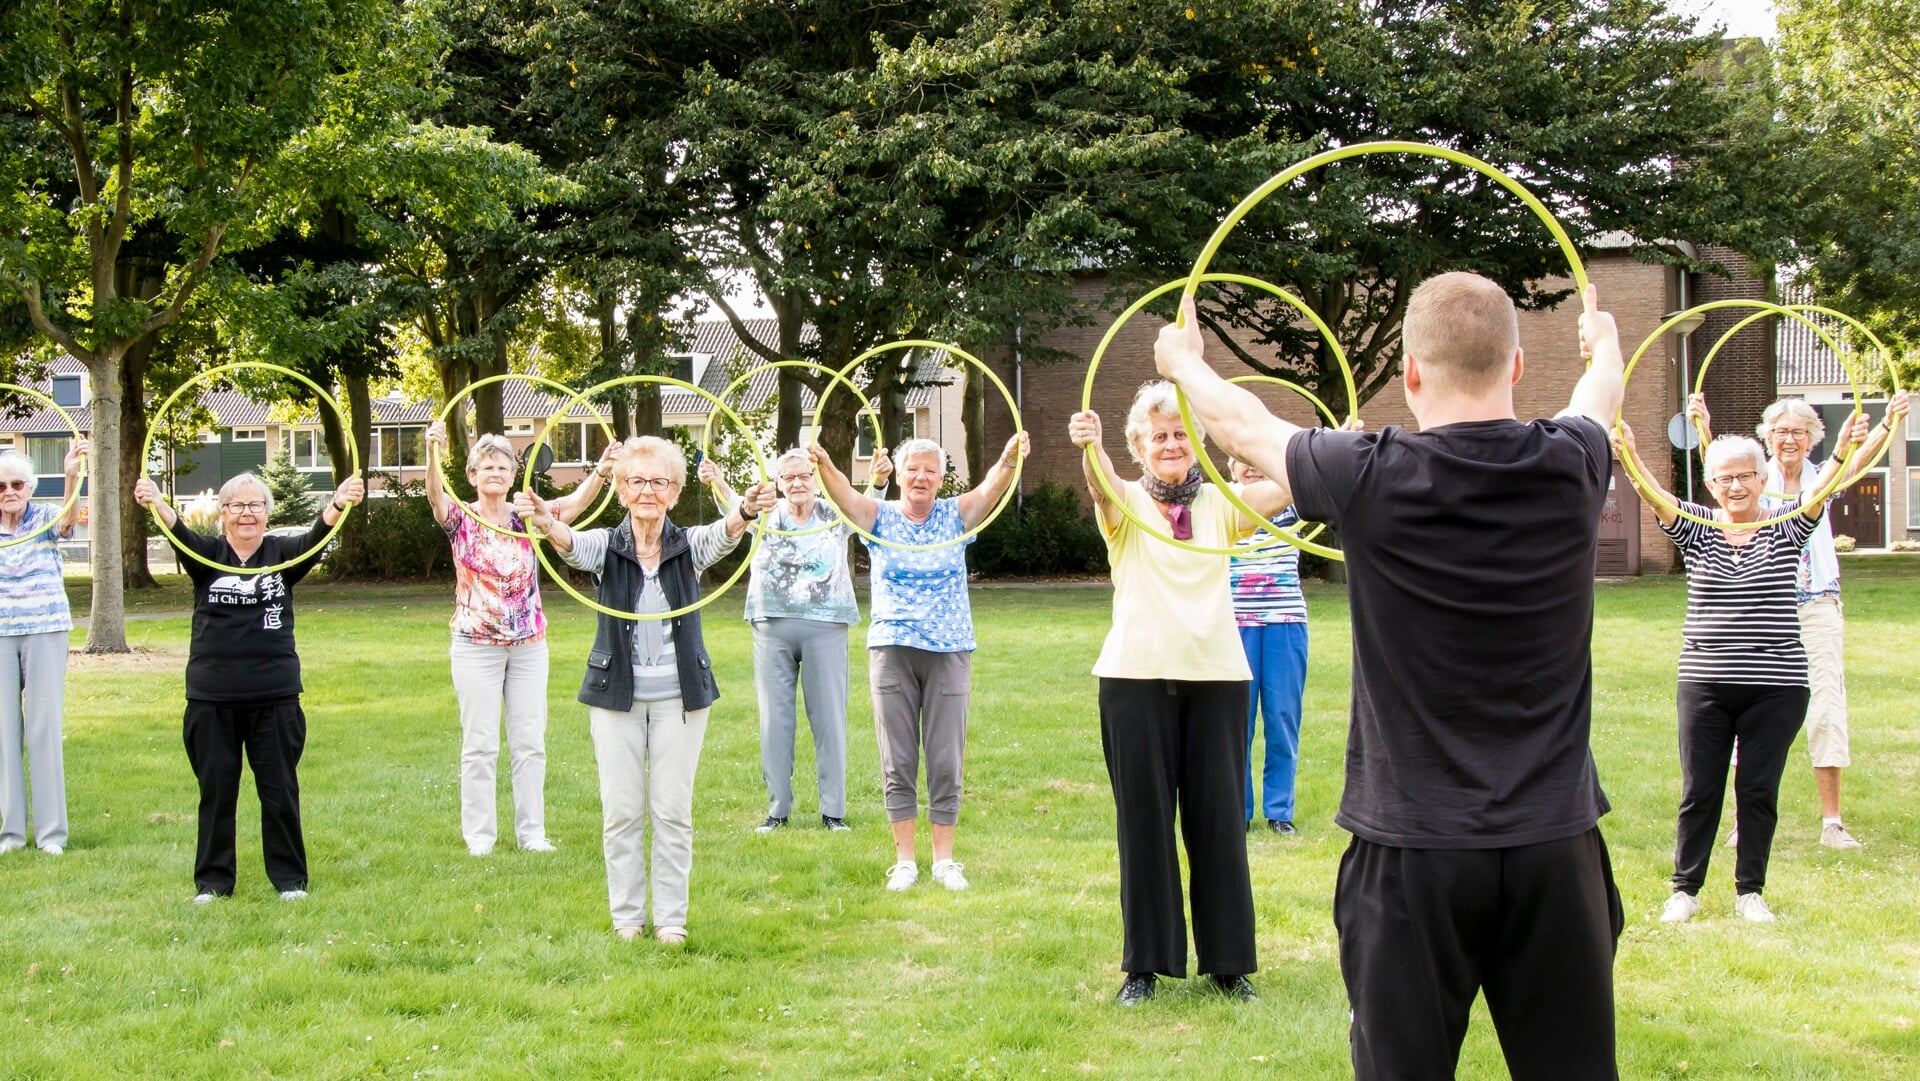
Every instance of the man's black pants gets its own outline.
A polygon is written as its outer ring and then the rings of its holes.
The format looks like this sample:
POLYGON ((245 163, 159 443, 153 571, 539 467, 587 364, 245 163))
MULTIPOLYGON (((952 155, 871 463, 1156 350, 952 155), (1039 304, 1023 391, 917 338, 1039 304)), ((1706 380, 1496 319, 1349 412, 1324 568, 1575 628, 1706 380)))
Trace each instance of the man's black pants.
POLYGON ((1672 889, 1695 896, 1704 884, 1721 817, 1731 757, 1737 744, 1740 758, 1734 779, 1738 841, 1735 862, 1736 893, 1762 893, 1777 823, 1779 788, 1793 744, 1805 718, 1810 694, 1808 687, 1682 682, 1678 686, 1677 698, 1682 785, 1672 889))
POLYGON ((1200 973, 1221 976, 1247 975, 1256 970, 1254 911, 1246 850, 1243 790, 1248 769, 1245 730, 1250 685, 1245 681, 1185 681, 1100 678, 1098 691, 1103 749, 1115 800, 1124 940, 1122 971, 1186 977, 1187 939, 1175 829, 1176 813, 1190 868, 1194 939, 1200 973))
POLYGON ((1354 1015, 1350 1038, 1356 1081, 1452 1079, 1477 991, 1484 991, 1513 1081, 1617 1079, 1612 964, 1624 918, 1605 843, 1597 827, 1571 838, 1518 847, 1480 850, 1395 848, 1354 838, 1341 862, 1334 906, 1343 975, 1354 1015))
POLYGON ((309 879, 300 817, 297 766, 305 746, 306 720, 296 697, 261 703, 222 703, 188 700, 184 718, 184 744, 200 786, 195 883, 200 892, 231 895, 236 883, 236 809, 243 753, 252 771, 261 808, 262 846, 267 875, 277 891, 305 889, 309 879))

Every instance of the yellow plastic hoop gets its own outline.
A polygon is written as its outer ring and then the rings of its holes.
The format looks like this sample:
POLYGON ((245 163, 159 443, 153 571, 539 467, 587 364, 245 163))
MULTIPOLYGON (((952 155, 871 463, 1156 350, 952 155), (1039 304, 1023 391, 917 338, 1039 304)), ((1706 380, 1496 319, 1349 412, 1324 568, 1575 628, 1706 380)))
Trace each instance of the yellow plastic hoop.
MULTIPOLYGON (((1277 543, 1248 549, 1238 547, 1218 548, 1178 539, 1143 520, 1130 509, 1108 481, 1103 470, 1096 468, 1088 470, 1114 507, 1135 526, 1157 540, 1196 554, 1250 559, 1276 556, 1280 545, 1287 545, 1335 560, 1345 559, 1339 550, 1312 542, 1309 538, 1286 530, 1268 530, 1277 543)), ((1345 375, 1350 404, 1357 396, 1350 367, 1333 331, 1304 301, 1280 286, 1249 276, 1222 273, 1202 275, 1204 283, 1229 283, 1263 289, 1294 307, 1312 321, 1329 343, 1345 375)), ((1190 282, 1186 279, 1179 279, 1163 284, 1135 301, 1112 322, 1090 359, 1082 393, 1081 410, 1092 410, 1093 380, 1100 361, 1122 327, 1151 301, 1190 282)), ((1212 480, 1241 512, 1257 522, 1267 523, 1269 519, 1246 506, 1228 491, 1228 483, 1211 471, 1212 480)), ((1193 440, 1193 423, 1181 394, 1182 417, 1199 460, 1205 460, 1198 440, 1193 440)), ((1315 397, 1322 411, 1331 416, 1331 411, 1315 397)), ((1091 458, 1095 448, 1090 444, 1084 451, 1091 458)))
MULTIPOLYGON (((999 391, 1008 405, 1016 436, 1024 431, 1017 403, 1003 381, 979 358, 953 344, 917 339, 910 339, 884 344, 870 349, 856 357, 839 371, 842 378, 873 356, 900 349, 925 348, 938 349, 968 362, 978 368, 999 391)), ((1019 486, 1025 455, 1020 455, 1014 463, 1012 479, 1000 500, 979 524, 949 540, 923 545, 904 544, 884 540, 846 518, 850 528, 871 543, 902 551, 929 551, 942 549, 967 542, 990 525, 1010 503, 1019 486)), ((835 384, 830 383, 816 404, 816 417, 822 411, 825 399, 833 392, 835 384)))
MULTIPOLYGON (((748 370, 723 388, 719 395, 720 400, 728 399, 760 372, 785 368, 810 368, 826 373, 830 379, 846 386, 856 397, 871 416, 876 446, 881 445, 883 437, 879 414, 872 409, 872 403, 846 376, 823 365, 808 361, 783 359, 762 364, 748 370)), ((781 530, 770 521, 763 523, 755 522, 755 528, 769 533, 792 537, 810 536, 833 528, 835 523, 831 522, 796 530, 781 530)), ((707 455, 713 429, 709 425, 703 432, 700 450, 707 455)), ((826 501, 828 507, 834 511, 838 520, 851 526, 843 511, 830 501, 826 501)), ((821 399, 817 399, 813 417, 813 430, 818 433, 821 399)), ((814 470, 818 476, 819 468, 815 463, 814 470)))
MULTIPOLYGON (((196 384, 227 372, 242 369, 264 370, 290 377, 308 387, 340 418, 350 455, 349 477, 360 473, 360 451, 353 435, 351 421, 333 396, 308 377, 287 367, 263 361, 235 361, 194 374, 176 388, 153 414, 155 418, 165 416, 187 390, 196 384)), ((176 550, 213 569, 232 574, 265 574, 280 571, 311 559, 337 536, 351 512, 342 512, 323 540, 308 552, 287 561, 265 567, 245 567, 228 565, 202 556, 185 546, 176 544, 176 550)), ((159 424, 150 424, 140 460, 143 464, 151 460, 154 439, 159 430, 159 424)), ((148 508, 164 532, 172 533, 160 520, 156 508, 148 508)))
MULTIPOLYGON (((1833 480, 1812 497, 1803 497, 1800 503, 1780 514, 1750 522, 1722 521, 1687 511, 1677 500, 1667 501, 1657 494, 1655 484, 1634 462, 1635 455, 1622 455, 1621 464, 1640 495, 1655 507, 1699 524, 1731 531, 1754 531, 1783 522, 1800 513, 1802 508, 1810 502, 1823 502, 1840 490, 1848 470, 1838 471, 1833 480)), ((1712 311, 1733 308, 1759 308, 1762 314, 1788 314, 1812 325, 1810 320, 1771 302, 1747 299, 1729 299, 1706 303, 1668 317, 1645 339, 1628 360, 1623 372, 1623 385, 1629 380, 1639 361, 1655 343, 1686 319, 1712 311)), ((1623 417, 1617 416, 1613 426, 1620 431, 1623 417)), ((1816 331, 1826 337, 1823 328, 1815 327, 1816 331)))
MULTIPOLYGON (((437 422, 444 424, 458 402, 484 386, 514 380, 526 381, 571 395, 574 391, 572 387, 538 375, 515 373, 508 373, 489 377, 472 382, 452 395, 436 417, 437 422)), ((488 529, 505 536, 532 540, 533 534, 496 525, 479 514, 469 513, 470 517, 488 529)), ((614 495, 612 486, 608 485, 603 496, 590 512, 577 516, 575 520, 591 520, 603 511, 614 495)), ((596 417, 611 443, 614 438, 614 430, 607 418, 596 412, 596 417)), ((445 471, 446 461, 443 456, 438 464, 443 487, 451 495, 452 486, 445 471)), ((533 454, 528 455, 529 468, 523 476, 523 488, 530 483, 533 454)))
MULTIPOLYGON (((1292 391, 1318 410, 1327 420, 1330 427, 1338 428, 1341 422, 1326 403, 1310 390, 1299 384, 1281 377, 1256 372, 1229 378, 1227 382, 1236 384, 1255 382, 1268 383, 1292 391)), ((1311 540, 1325 531, 1326 524, 1322 522, 1310 523, 1299 521, 1288 527, 1273 526, 1270 522, 1256 531, 1272 536, 1282 532, 1301 540, 1311 540)), ((1266 558, 1278 552, 1280 545, 1259 545, 1249 550, 1249 555, 1235 556, 1243 561, 1254 558, 1266 558)))
MULTIPOLYGON (((541 541, 544 537, 536 535, 535 554, 557 584, 568 594, 588 608, 617 619, 636 621, 655 621, 671 619, 700 610, 720 597, 743 577, 761 540, 761 535, 755 530, 747 555, 727 580, 692 603, 663 613, 640 613, 621 610, 600 604, 596 599, 588 597, 568 582, 564 571, 551 562, 541 541)), ((702 388, 672 377, 649 374, 634 374, 616 377, 595 385, 567 400, 542 429, 528 452, 530 462, 544 444, 556 419, 566 417, 578 402, 615 387, 638 383, 652 383, 686 390, 705 398, 748 437, 753 446, 763 482, 766 475, 766 463, 749 427, 730 407, 702 388)))
MULTIPOLYGON (((70 513, 80 494, 84 481, 84 475, 82 481, 76 483, 59 510, 43 525, 26 534, 0 542, 0 549, 7 548, 28 543, 51 530, 70 513)), ((55 412, 66 422, 76 443, 84 438, 79 426, 70 413, 51 398, 30 388, 12 383, 0 382, 0 392, 14 392, 32 399, 55 412)))
MULTIPOLYGON (((1547 228, 1565 256, 1577 292, 1584 292, 1589 278, 1568 233, 1535 194, 1503 171, 1476 157, 1449 148, 1409 141, 1376 141, 1332 149, 1311 156, 1278 173, 1241 200, 1216 229, 1200 253, 1189 276, 1182 299, 1193 297, 1205 278, 1208 265, 1229 234, 1251 210, 1275 192, 1306 173, 1329 163, 1372 154, 1402 153, 1433 157, 1470 168, 1497 182, 1519 198, 1547 228)), ((1219 488, 1230 504, 1257 521, 1262 517, 1230 488, 1200 441, 1193 440, 1197 459, 1207 477, 1219 488)), ((1176 395, 1182 417, 1192 438, 1194 421, 1186 395, 1176 386, 1176 395)), ((1329 549, 1301 544, 1302 550, 1315 551, 1330 558, 1342 558, 1329 549)))

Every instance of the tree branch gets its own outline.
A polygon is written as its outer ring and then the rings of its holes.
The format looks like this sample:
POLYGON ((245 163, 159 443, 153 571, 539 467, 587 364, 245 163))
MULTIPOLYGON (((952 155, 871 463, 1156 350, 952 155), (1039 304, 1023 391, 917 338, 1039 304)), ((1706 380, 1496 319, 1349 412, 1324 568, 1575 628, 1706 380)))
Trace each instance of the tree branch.
POLYGON ((66 351, 70 355, 86 364, 92 364, 96 359, 90 350, 84 349, 72 334, 54 324, 45 313, 37 282, 22 281, 9 275, 6 282, 19 291, 26 305, 31 322, 39 331, 66 351))
POLYGON ((214 225, 201 251, 169 303, 142 323, 136 339, 163 327, 177 319, 189 297, 201 280, 217 253, 227 223, 223 222, 214 225))
POLYGON ((116 179, 117 189, 112 213, 106 235, 106 249, 117 262, 118 248, 130 227, 131 209, 131 191, 133 184, 133 152, 131 129, 133 79, 130 67, 122 69, 116 105, 117 146, 116 179))
POLYGON ((770 348, 754 338, 745 326, 744 322, 727 301, 715 282, 710 278, 703 284, 709 296, 720 310, 744 347, 763 359, 769 361, 777 361, 783 359, 777 349, 770 348))

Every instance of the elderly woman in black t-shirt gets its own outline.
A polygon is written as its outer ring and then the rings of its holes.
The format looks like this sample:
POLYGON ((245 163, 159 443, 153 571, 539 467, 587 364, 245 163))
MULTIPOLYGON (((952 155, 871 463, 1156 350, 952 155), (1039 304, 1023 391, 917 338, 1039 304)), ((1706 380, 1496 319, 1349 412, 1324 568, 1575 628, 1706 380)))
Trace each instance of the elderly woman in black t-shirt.
POLYGON ((283 901, 307 897, 308 873, 300 816, 297 767, 306 739, 306 720, 300 705, 301 668, 295 645, 291 589, 313 568, 331 527, 365 495, 364 481, 356 475, 339 485, 311 529, 296 538, 266 535, 273 498, 260 478, 248 473, 231 478, 219 491, 220 535, 208 536, 184 527, 150 478, 141 477, 133 492, 139 505, 151 508, 174 545, 206 560, 239 568, 268 567, 298 559, 291 567, 266 573, 237 574, 190 559, 183 564, 193 584, 195 603, 185 683, 184 743, 200 787, 194 904, 204 904, 232 894, 237 879, 235 818, 243 749, 260 799, 263 854, 268 876, 283 901))
MULTIPOLYGON (((1808 699, 1807 663, 1797 621, 1795 583, 1801 553, 1824 511, 1824 501, 1808 502, 1782 521, 1760 528, 1711 527, 1674 513, 1675 498, 1658 485, 1637 455, 1631 429, 1622 421, 1614 439, 1616 454, 1634 466, 1663 529, 1685 556, 1689 588, 1677 697, 1682 788, 1672 889, 1660 919, 1683 923, 1699 912, 1697 894, 1704 883, 1721 812, 1732 755, 1737 745, 1741 765, 1734 782, 1739 835, 1735 869, 1736 913, 1748 921, 1771 922, 1775 918, 1762 896, 1777 816, 1778 789, 1790 749, 1804 717, 1808 699)), ((1704 458, 1707 486, 1719 509, 1679 502, 1690 513, 1735 527, 1770 517, 1761 507, 1767 467, 1764 449, 1750 437, 1722 436, 1708 445, 1704 458)), ((1808 491, 1820 491, 1833 482, 1841 465, 1831 461, 1808 491)), ((1864 416, 1847 426, 1842 436, 1857 445, 1867 436, 1864 416)))

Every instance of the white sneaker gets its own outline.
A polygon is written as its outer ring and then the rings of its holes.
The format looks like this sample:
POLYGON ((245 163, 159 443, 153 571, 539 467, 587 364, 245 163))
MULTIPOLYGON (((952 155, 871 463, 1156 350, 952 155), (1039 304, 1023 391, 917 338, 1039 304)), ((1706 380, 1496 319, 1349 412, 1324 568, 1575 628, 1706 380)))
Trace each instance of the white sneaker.
POLYGON ((656 928, 655 937, 660 943, 670 946, 681 946, 685 944, 687 937, 687 933, 684 927, 665 926, 656 928))
POLYGON ((902 860, 893 865, 888 872, 886 890, 897 892, 908 890, 917 882, 919 875, 917 864, 910 860, 902 860))
POLYGON ((469 843, 468 850, 471 856, 476 857, 484 857, 490 855, 494 847, 492 843, 469 843))
POLYGON ((1689 921, 1699 910, 1699 903, 1694 896, 1675 890, 1665 902, 1660 918, 1664 923, 1681 923, 1689 921))
POLYGON ((218 900, 218 895, 208 892, 202 892, 192 898, 192 903, 196 905, 204 905, 211 904, 218 900))
POLYGON ((1861 843, 1852 837, 1843 823, 1831 823, 1823 826, 1819 842, 1826 847, 1843 850, 1861 849, 1861 843))
POLYGON ((1760 893, 1747 893, 1736 896, 1735 913, 1742 918, 1751 922, 1768 923, 1775 922, 1776 918, 1760 893))
POLYGON ((10 838, 0 842, 0 854, 19 851, 25 848, 25 841, 18 839, 10 838))
POLYGON ((283 891, 279 894, 280 900, 290 902, 305 899, 308 895, 307 891, 303 889, 294 889, 292 890, 283 891))
POLYGON ((523 843, 520 846, 523 851, 539 853, 548 853, 557 851, 556 844, 545 836, 532 841, 523 843))
MULTIPOLYGON (((55 856, 63 855, 64 849, 62 845, 56 844, 46 844, 40 846, 41 851, 48 855, 55 856)), ((1857 842, 1852 847, 1858 847, 1857 842)))
POLYGON ((931 872, 933 879, 952 891, 963 891, 970 885, 962 873, 963 865, 950 859, 937 861, 932 865, 931 872))
POLYGON ((1731 830, 1725 843, 1725 847, 1731 849, 1737 849, 1739 840, 1739 830, 1737 826, 1731 830))

